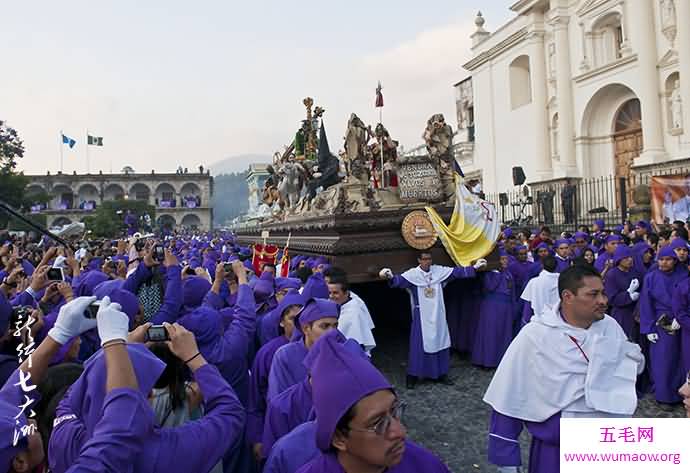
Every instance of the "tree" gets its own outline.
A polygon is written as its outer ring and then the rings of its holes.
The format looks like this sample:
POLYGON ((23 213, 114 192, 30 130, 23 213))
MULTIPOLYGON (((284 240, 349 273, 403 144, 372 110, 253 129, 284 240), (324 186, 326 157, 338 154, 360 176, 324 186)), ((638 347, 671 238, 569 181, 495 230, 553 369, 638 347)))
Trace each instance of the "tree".
MULTIPOLYGON (((24 145, 16 130, 6 125, 6 122, 0 120, 0 199, 12 206, 16 208, 22 207, 24 195, 24 191, 28 182, 28 178, 15 172, 18 160, 24 156, 24 145)), ((9 221, 9 216, 4 212, 0 212, 0 228, 6 228, 9 221)))
POLYGON ((114 238, 119 236, 125 231, 124 216, 128 209, 138 216, 148 213, 154 223, 155 221, 155 208, 144 201, 128 200, 119 200, 117 201, 105 201, 99 206, 91 216, 84 218, 86 229, 91 231, 93 236, 100 238, 114 238))

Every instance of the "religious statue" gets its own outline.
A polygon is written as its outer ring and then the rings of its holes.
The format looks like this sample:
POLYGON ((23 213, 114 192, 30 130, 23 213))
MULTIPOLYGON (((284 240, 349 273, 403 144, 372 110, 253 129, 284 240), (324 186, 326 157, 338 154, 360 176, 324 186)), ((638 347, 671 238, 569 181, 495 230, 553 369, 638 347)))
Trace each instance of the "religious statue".
POLYGON ((345 165, 347 175, 351 175, 360 182, 365 183, 369 181, 369 171, 366 163, 369 158, 369 153, 367 144, 371 136, 371 131, 370 127, 366 127, 362 121, 356 114, 352 113, 347 125, 344 148, 345 165))
POLYGON ((661 0, 661 4, 660 7, 662 23, 662 28, 666 28, 676 26, 676 11, 675 7, 674 0, 661 0))
POLYGON ((672 124, 672 129, 679 129, 683 127, 682 114, 682 100, 680 92, 680 83, 677 78, 674 83, 674 87, 669 98, 669 104, 671 112, 672 124))
POLYGON ((428 120, 423 136, 429 156, 433 161, 438 162, 440 175, 443 187, 443 192, 446 200, 452 200, 455 195, 454 172, 454 158, 452 142, 453 134, 451 126, 446 123, 443 114, 435 114, 428 120))
POLYGON ((397 187, 398 183, 396 165, 398 141, 392 140, 388 131, 380 122, 374 130, 374 136, 376 140, 369 148, 372 160, 372 170, 375 175, 374 187, 397 187), (381 177, 381 162, 383 159, 383 180, 381 177), (381 150, 383 146, 383 156, 381 150))

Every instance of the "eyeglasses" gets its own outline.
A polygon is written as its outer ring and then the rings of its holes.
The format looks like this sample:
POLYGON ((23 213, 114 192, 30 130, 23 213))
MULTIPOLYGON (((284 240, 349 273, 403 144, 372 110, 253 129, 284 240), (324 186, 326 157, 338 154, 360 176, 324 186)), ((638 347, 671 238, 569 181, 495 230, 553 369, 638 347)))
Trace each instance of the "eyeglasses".
POLYGON ((374 433, 379 436, 384 436, 389 430, 392 420, 402 421, 402 417, 407 406, 407 404, 403 401, 396 401, 386 415, 382 417, 370 428, 356 428, 348 426, 349 430, 353 431, 374 433))

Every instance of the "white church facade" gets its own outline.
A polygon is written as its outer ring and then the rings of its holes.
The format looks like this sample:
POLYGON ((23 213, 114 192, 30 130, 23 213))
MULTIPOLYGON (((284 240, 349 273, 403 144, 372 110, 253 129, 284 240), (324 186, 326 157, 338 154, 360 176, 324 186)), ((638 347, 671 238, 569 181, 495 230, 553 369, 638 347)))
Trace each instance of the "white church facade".
POLYGON ((491 33, 484 29, 485 22, 480 13, 475 22, 477 28, 472 37, 472 58, 463 65, 471 77, 455 85, 459 129, 456 138, 457 157, 467 175, 481 179, 485 192, 500 192, 513 186, 511 167, 522 166, 529 183, 548 183, 570 178, 590 178, 604 176, 627 177, 636 172, 653 173, 656 169, 688 163, 690 156, 690 0, 520 0, 510 7, 516 17, 491 33))

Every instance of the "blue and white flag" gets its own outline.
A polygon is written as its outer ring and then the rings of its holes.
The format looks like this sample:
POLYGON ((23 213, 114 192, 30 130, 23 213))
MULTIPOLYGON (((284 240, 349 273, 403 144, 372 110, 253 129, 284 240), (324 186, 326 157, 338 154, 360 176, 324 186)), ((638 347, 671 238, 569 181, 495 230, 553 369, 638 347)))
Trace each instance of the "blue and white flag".
POLYGON ((63 134, 62 135, 62 143, 68 145, 70 149, 73 148, 76 143, 77 142, 73 139, 63 134))

